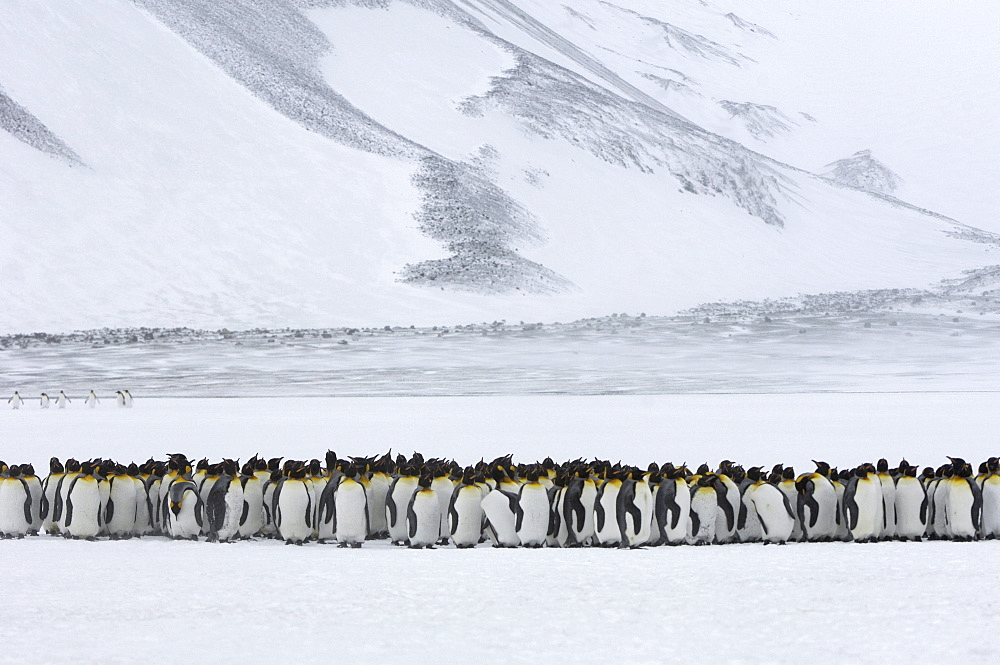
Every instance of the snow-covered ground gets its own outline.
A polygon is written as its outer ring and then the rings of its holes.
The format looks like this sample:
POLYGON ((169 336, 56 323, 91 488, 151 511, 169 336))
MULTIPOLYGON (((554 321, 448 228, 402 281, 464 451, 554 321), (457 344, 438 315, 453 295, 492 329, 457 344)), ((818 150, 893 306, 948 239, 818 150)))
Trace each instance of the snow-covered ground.
MULTIPOLYGON (((636 550, 408 550, 371 542, 358 551, 317 544, 291 548, 271 541, 217 545, 159 539, 91 543, 43 537, 0 542, 4 601, 0 607, 5 636, 0 662, 93 663, 170 662, 189 657, 200 662, 424 662, 460 659, 524 662, 544 660, 677 662, 710 652, 714 663, 866 662, 992 662, 999 620, 990 589, 1000 577, 1000 545, 994 541, 854 544, 737 545, 636 550)), ((602 455, 637 462, 653 459, 692 462, 726 457, 752 464, 782 461, 807 467, 810 457, 843 464, 885 456, 936 465, 946 453, 976 460, 996 452, 996 432, 1000 430, 1000 394, 683 395, 635 397, 346 398, 336 399, 137 399, 134 409, 72 405, 67 410, 0 410, 3 459, 43 464, 49 455, 110 455, 124 460, 180 451, 193 455, 320 455, 330 446, 340 454, 416 449, 471 461, 510 451, 520 458, 602 455)))

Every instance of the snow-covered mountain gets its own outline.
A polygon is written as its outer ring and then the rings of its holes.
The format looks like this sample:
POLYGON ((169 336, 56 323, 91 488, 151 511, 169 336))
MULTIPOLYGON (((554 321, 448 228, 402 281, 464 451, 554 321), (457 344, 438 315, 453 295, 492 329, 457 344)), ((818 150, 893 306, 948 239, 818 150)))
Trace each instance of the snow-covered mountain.
POLYGON ((970 139, 1000 96, 996 82, 967 68, 996 56, 998 48, 973 9, 933 3, 926 14, 900 16, 856 2, 818 3, 676 0, 575 0, 571 5, 535 0, 65 0, 57 4, 12 0, 0 4, 0 194, 0 327, 7 331, 137 325, 223 327, 401 324, 503 319, 556 320, 621 311, 667 313, 705 302, 872 288, 920 287, 996 261, 995 178, 996 132, 970 139), (926 43, 911 40, 933 30, 937 68, 925 66, 926 43), (872 53, 911 57, 911 62, 869 58, 872 53), (940 118, 941 97, 951 101, 954 113, 940 118), (934 83, 934 93, 906 82, 934 83), (882 76, 899 84, 870 85, 882 76))

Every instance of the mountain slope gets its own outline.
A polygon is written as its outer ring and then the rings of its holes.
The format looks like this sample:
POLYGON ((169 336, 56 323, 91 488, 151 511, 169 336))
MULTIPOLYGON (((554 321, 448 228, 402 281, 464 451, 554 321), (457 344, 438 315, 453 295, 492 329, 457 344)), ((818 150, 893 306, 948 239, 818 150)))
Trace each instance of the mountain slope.
POLYGON ((3 325, 7 330, 60 329, 114 325, 272 326, 570 318, 621 310, 665 313, 707 301, 785 296, 801 292, 924 285, 994 261, 992 242, 968 242, 964 225, 833 184, 781 161, 795 136, 817 124, 807 112, 744 99, 734 81, 756 65, 754 48, 779 43, 784 35, 742 11, 722 13, 697 3, 579 2, 572 8, 529 0, 354 2, 250 0, 228 3, 146 0, 99 6, 79 0, 48 8, 20 0, 0 6, 0 80, 6 104, 47 132, 48 154, 0 124, 0 222, 5 240, 0 249, 3 325), (778 118, 789 131, 751 133, 778 118))

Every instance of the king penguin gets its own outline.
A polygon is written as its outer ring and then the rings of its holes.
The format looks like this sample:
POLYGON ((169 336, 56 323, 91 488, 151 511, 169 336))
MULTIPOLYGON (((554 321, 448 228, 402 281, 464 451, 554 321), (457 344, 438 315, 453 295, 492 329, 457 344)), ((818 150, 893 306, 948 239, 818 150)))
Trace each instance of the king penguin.
POLYGON ((239 529, 239 536, 242 540, 256 537, 262 528, 264 499, 263 498, 262 484, 256 473, 257 458, 256 456, 244 464, 239 477, 242 485, 245 507, 247 514, 239 529))
POLYGON ((32 532, 33 523, 41 524, 37 517, 38 505, 33 505, 31 492, 28 484, 22 473, 22 468, 17 465, 12 465, 0 480, 0 532, 6 538, 22 538, 32 532))
POLYGON ((337 541, 340 547, 349 547, 358 548, 362 546, 370 531, 370 521, 367 490, 360 480, 362 474, 359 468, 352 464, 345 468, 334 498, 335 507, 334 529, 337 541))
POLYGON ((23 399, 19 395, 18 391, 15 390, 12 396, 8 400, 8 404, 10 404, 13 409, 19 409, 23 403, 23 399))
POLYGON ((977 539, 980 532, 983 499, 981 491, 973 478, 972 467, 961 458, 949 458, 952 463, 953 476, 946 480, 947 486, 947 520, 949 537, 954 540, 962 540, 969 541, 977 539))
POLYGON ((767 482, 759 477, 747 490, 755 512, 760 520, 764 544, 771 543, 783 544, 793 537, 795 523, 794 512, 786 494, 776 484, 784 481, 774 477, 774 482, 767 482))
POLYGON ((572 473, 572 477, 568 480, 563 500, 563 510, 562 521, 567 530, 567 547, 591 546, 595 533, 595 504, 597 496, 597 488, 588 468, 582 464, 578 464, 572 473))
POLYGON ((737 522, 737 531, 740 542, 759 542, 763 540, 763 528, 758 514, 751 500, 752 490, 755 484, 761 480, 761 467, 757 466, 748 469, 738 483, 741 500, 741 506, 737 522))
POLYGON ((313 520, 312 495, 305 479, 307 469, 303 464, 286 462, 284 475, 277 481, 272 499, 274 522, 278 535, 287 544, 303 545, 313 534, 313 520))
POLYGON ((896 522, 896 536, 901 540, 921 540, 925 533, 927 522, 928 502, 926 492, 921 482, 916 475, 917 468, 909 466, 900 470, 904 473, 896 482, 895 502, 894 511, 896 522))
POLYGON ((50 406, 50 399, 47 394, 43 392, 40 396, 40 405, 42 409, 48 409, 50 406))
POLYGON ((60 481, 65 474, 65 468, 58 458, 52 457, 50 461, 50 472, 43 483, 40 507, 40 516, 42 520, 42 528, 47 534, 54 535, 59 534, 59 528, 55 521, 54 512, 57 491, 60 481))
POLYGON ((208 525, 207 534, 209 542, 231 542, 240 538, 240 529, 249 517, 249 506, 245 500, 243 483, 240 476, 237 461, 227 459, 222 462, 220 474, 213 483, 204 503, 205 511, 204 523, 208 525))
POLYGON ((204 523, 204 504, 197 490, 195 483, 185 477, 173 480, 169 487, 167 496, 166 531, 175 540, 187 539, 197 541, 204 523))
POLYGON ((407 516, 406 511, 413 494, 418 490, 419 474, 414 466, 406 465, 399 470, 400 475, 394 480, 387 495, 386 502, 386 521, 391 542, 396 545, 404 545, 408 539, 407 530, 407 516))
POLYGON ((126 539, 132 536, 136 521, 137 504, 135 483, 124 468, 116 468, 112 471, 109 470, 107 478, 109 495, 104 509, 105 513, 104 519, 108 533, 112 540, 126 539))
POLYGON ((665 477, 660 483, 656 495, 654 507, 655 518, 661 544, 676 546, 684 543, 688 535, 690 523, 690 508, 691 494, 685 478, 687 469, 683 466, 677 469, 671 464, 666 464, 660 468, 665 477))
POLYGON ((818 471, 808 474, 803 474, 796 479, 795 486, 797 492, 795 510, 805 539, 811 541, 831 541, 836 536, 838 518, 837 513, 838 507, 837 492, 828 477, 831 469, 827 463, 814 461, 818 471))
POLYGON ((430 475, 424 474, 418 480, 418 489, 412 494, 406 509, 406 518, 408 546, 414 549, 428 548, 433 549, 439 537, 441 520, 439 504, 437 494, 431 489, 432 479, 430 475))
POLYGON ((460 549, 470 548, 478 544, 483 531, 484 515, 482 507, 483 493, 482 489, 477 482, 477 475, 470 466, 464 470, 461 482, 455 489, 450 500, 448 512, 451 541, 460 549))
POLYGON ((599 487, 595 503, 595 522, 597 542, 603 547, 627 547, 627 543, 623 544, 623 534, 622 525, 617 521, 618 511, 618 497, 625 483, 625 473, 619 470, 611 470, 603 483, 599 487))
POLYGON ((388 538, 388 526, 386 512, 386 499, 392 483, 391 468, 392 462, 390 453, 387 453, 373 463, 368 489, 368 500, 371 537, 376 538, 388 538))
POLYGON ((883 525, 880 517, 883 498, 880 484, 874 474, 868 472, 869 465, 863 465, 856 468, 845 489, 844 502, 844 518, 852 540, 860 543, 873 542, 878 540, 883 525))
POLYGON ((526 482, 521 486, 518 498, 515 525, 515 530, 522 546, 532 548, 539 548, 545 544, 549 526, 550 508, 547 487, 539 480, 540 472, 537 467, 531 467, 526 474, 526 482))
POLYGON ((487 534, 495 547, 517 547, 520 543, 516 530, 516 518, 518 499, 518 494, 503 489, 505 478, 504 470, 495 467, 492 476, 496 486, 483 498, 481 503, 487 523, 487 534))
POLYGON ((981 491, 983 499, 982 520, 982 536, 988 539, 994 539, 1000 537, 1000 460, 996 457, 991 457, 986 463, 986 473, 982 482, 981 491))
POLYGON ((58 397, 57 396, 56 401, 58 408, 63 409, 65 408, 67 404, 72 401, 68 398, 63 390, 60 390, 58 397))
POLYGON ((70 537, 77 539, 95 540, 104 525, 101 514, 101 496, 94 466, 91 462, 85 462, 80 465, 80 471, 73 478, 67 489, 65 503, 65 516, 63 524, 63 531, 70 537))
POLYGON ((880 535, 881 539, 890 540, 896 537, 895 495, 896 491, 895 479, 890 472, 887 460, 883 458, 877 461, 876 471, 881 487, 883 498, 883 525, 880 535))
POLYGON ((717 513, 721 504, 717 492, 714 474, 708 473, 699 473, 691 478, 690 527, 688 537, 688 543, 695 545, 710 545, 715 542, 717 513))
POLYGON ((85 404, 90 407, 94 408, 98 405, 100 401, 92 389, 85 400, 85 404))

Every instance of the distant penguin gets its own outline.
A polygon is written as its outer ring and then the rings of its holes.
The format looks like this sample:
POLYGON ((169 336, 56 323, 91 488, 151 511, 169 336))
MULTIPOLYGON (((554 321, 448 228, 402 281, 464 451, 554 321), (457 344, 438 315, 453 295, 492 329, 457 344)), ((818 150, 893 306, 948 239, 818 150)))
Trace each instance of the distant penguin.
POLYGON ((765 544, 770 543, 783 544, 792 538, 794 533, 795 521, 794 511, 786 494, 776 484, 759 479, 747 489, 747 493, 760 522, 762 531, 762 538, 765 544))
POLYGON ((62 526, 63 530, 66 535, 75 539, 95 540, 104 525, 101 513, 101 495, 93 463, 85 462, 80 466, 80 472, 74 476, 67 489, 65 503, 65 517, 62 526))
POLYGON ((562 522, 567 530, 567 547, 591 546, 595 533, 595 504, 597 496, 597 487, 586 468, 579 466, 573 472, 573 477, 568 480, 562 502, 562 522))
POLYGON ((972 467, 960 458, 949 458, 952 463, 953 476, 946 479, 947 495, 947 520, 949 537, 954 540, 964 540, 969 541, 977 539, 980 531, 983 499, 981 491, 973 478, 972 467))
POLYGON ((130 409, 133 405, 133 398, 129 390, 123 390, 123 395, 124 401, 123 406, 130 409))
POLYGON ((209 542, 231 542, 240 539, 240 529, 249 516, 249 507, 245 500, 243 482, 240 477, 238 464, 233 460, 227 459, 222 462, 221 473, 213 484, 204 503, 205 517, 203 523, 208 525, 207 535, 209 542))
POLYGON ((884 458, 877 461, 876 471, 881 487, 883 498, 883 524, 880 535, 881 539, 894 539, 896 534, 895 495, 896 491, 895 480, 889 470, 888 463, 884 458))
POLYGON ((66 395, 64 391, 60 390, 58 397, 57 396, 56 401, 57 406, 61 409, 65 408, 67 404, 71 402, 71 401, 66 395))
POLYGON ((85 400, 85 405, 94 408, 98 405, 100 401, 92 389, 85 400))
POLYGON ((50 406, 50 399, 47 394, 43 392, 40 396, 40 405, 42 409, 48 409, 50 406))
POLYGON ((660 543, 668 545, 679 545, 684 543, 688 535, 690 523, 691 496, 690 489, 685 479, 685 467, 675 468, 671 464, 662 470, 665 475, 658 488, 654 504, 655 519, 660 538, 660 543))
POLYGON ((401 545, 407 542, 406 510, 413 493, 417 491, 419 475, 413 466, 404 466, 400 471, 400 476, 394 480, 386 497, 386 518, 389 535, 393 544, 401 545))
POLYGON ((312 493, 305 480, 306 468, 300 464, 289 468, 288 474, 277 482, 272 499, 274 522, 279 536, 287 544, 301 545, 312 537, 313 529, 312 493))
POLYGON ((437 495, 431 488, 432 480, 430 476, 425 474, 418 479, 418 490, 412 494, 406 509, 406 517, 408 544, 410 548, 416 549, 425 548, 432 549, 438 540, 440 533, 440 506, 437 495))
POLYGON ((793 506, 802 529, 804 539, 811 541, 830 541, 836 537, 838 517, 838 500, 836 491, 828 476, 830 468, 827 463, 813 461, 817 466, 816 472, 799 476, 796 480, 796 502, 793 506))
POLYGON ((896 482, 894 514, 896 519, 896 537, 902 540, 921 540, 926 530, 928 507, 927 495, 922 483, 916 476, 916 467, 908 467, 900 470, 904 473, 896 482))
POLYGON ((113 540, 132 537, 135 526, 137 507, 136 486, 132 477, 128 475, 125 469, 121 468, 108 476, 109 490, 109 497, 104 508, 105 513, 104 518, 108 533, 113 540))
POLYGON ((710 545, 715 543, 717 514, 720 504, 716 488, 716 479, 712 473, 699 473, 692 477, 690 488, 691 497, 690 508, 690 521, 687 542, 694 545, 710 545))
POLYGON ((882 526, 881 514, 883 497, 880 484, 874 474, 870 474, 865 466, 857 467, 845 488, 844 503, 844 518, 852 540, 859 543, 872 542, 878 540, 882 526))
POLYGON ((124 394, 121 390, 117 390, 115 394, 116 398, 116 403, 118 407, 125 407, 125 398, 124 394))
POLYGON ((59 533, 59 528, 55 521, 54 514, 56 495, 59 483, 65 474, 65 468, 58 458, 52 457, 50 461, 50 471, 42 486, 42 497, 40 503, 40 516, 42 520, 42 528, 47 534, 54 535, 59 533))
POLYGON ((450 500, 448 509, 450 538, 458 549, 471 548, 478 544, 482 534, 485 517, 482 507, 483 493, 482 489, 477 482, 477 476, 471 467, 464 470, 461 482, 455 489, 450 500))
POLYGON ((983 499, 982 520, 982 536, 989 539, 1000 538, 1000 460, 992 456, 987 462, 987 469, 981 487, 981 491, 983 499))
POLYGON ((19 409, 23 403, 23 399, 19 395, 18 391, 15 390, 12 396, 8 400, 8 404, 10 404, 13 409, 19 409))
POLYGON ((369 533, 370 527, 370 517, 368 505, 368 494, 365 486, 361 481, 362 471, 354 465, 349 465, 345 468, 335 496, 335 518, 334 522, 336 539, 340 547, 361 548, 369 533))
POLYGON ((518 495, 503 488, 503 471, 496 469, 493 473, 495 487, 483 497, 481 504, 487 523, 487 533, 495 547, 517 547, 520 543, 516 529, 516 519, 518 500, 518 495))
POLYGON ((525 547, 538 548, 545 544, 549 526, 550 510, 547 487, 540 481, 540 471, 533 467, 526 473, 526 482, 521 486, 518 498, 515 525, 515 530, 521 545, 525 547))
POLYGON ((187 539, 192 540, 198 540, 204 521, 204 504, 193 481, 184 478, 180 478, 173 481, 170 485, 167 498, 167 533, 175 540, 187 539))

